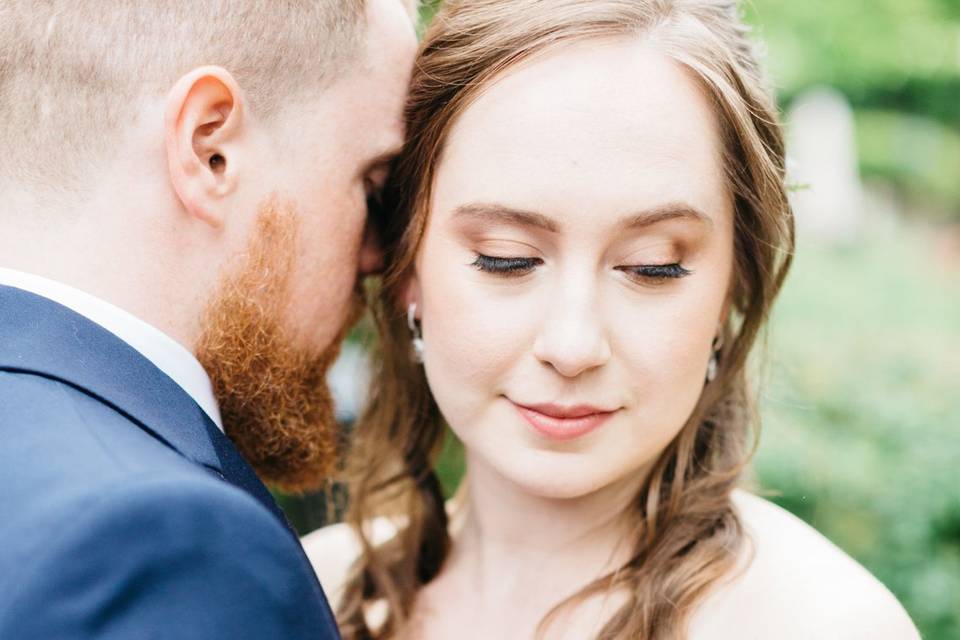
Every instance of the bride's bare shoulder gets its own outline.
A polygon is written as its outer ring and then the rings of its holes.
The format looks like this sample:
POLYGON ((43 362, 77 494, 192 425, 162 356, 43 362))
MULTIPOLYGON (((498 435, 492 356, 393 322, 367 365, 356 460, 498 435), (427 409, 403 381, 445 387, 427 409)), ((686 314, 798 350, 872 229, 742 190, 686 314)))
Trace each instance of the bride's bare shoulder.
MULTIPOLYGON (((359 539, 352 527, 344 523, 337 523, 314 531, 301 538, 301 543, 332 607, 335 611, 342 597, 350 569, 360 554, 362 547, 359 539)), ((372 537, 371 543, 379 544, 388 540, 396 534, 396 526, 385 518, 379 518, 373 521, 370 531, 367 535, 372 537)))
POLYGON ((318 529, 303 537, 301 541, 307 556, 332 607, 335 611, 343 595, 343 591, 350 568, 360 553, 361 546, 352 528, 343 522, 318 529))
POLYGON ((691 620, 690 638, 780 638, 785 640, 818 637, 858 640, 913 640, 921 637, 901 605, 887 589, 865 569, 815 530, 791 514, 768 501, 739 489, 734 495, 734 504, 749 535, 749 543, 741 556, 740 569, 735 575, 718 584, 691 620))

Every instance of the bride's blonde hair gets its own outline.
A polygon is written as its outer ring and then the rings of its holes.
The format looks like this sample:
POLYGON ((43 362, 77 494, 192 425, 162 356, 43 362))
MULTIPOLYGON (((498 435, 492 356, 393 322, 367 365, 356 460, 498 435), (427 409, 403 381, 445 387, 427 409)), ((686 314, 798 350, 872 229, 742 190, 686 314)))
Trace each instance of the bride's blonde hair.
POLYGON ((589 585, 561 606, 572 605, 592 594, 616 589, 630 598, 603 628, 597 638, 682 638, 691 612, 714 582, 733 568, 746 536, 731 503, 731 495, 755 447, 751 394, 747 390, 746 360, 789 268, 794 242, 793 222, 785 190, 783 141, 775 104, 763 81, 752 44, 732 0, 448 0, 434 20, 422 43, 407 107, 407 143, 395 167, 389 199, 391 217, 380 228, 388 247, 388 271, 372 305, 381 333, 370 405, 358 428, 347 467, 351 502, 347 519, 363 539, 363 550, 338 612, 345 639, 390 637, 405 627, 418 591, 438 574, 451 546, 444 501, 434 467, 446 430, 421 368, 412 360, 402 298, 426 224, 436 169, 446 137, 458 117, 501 72, 560 43, 612 37, 640 38, 682 65, 703 87, 712 104, 722 136, 724 170, 735 204, 733 312, 724 329, 719 375, 705 387, 696 408, 681 431, 665 449, 632 504, 636 525, 631 559, 617 571, 589 585), (374 546, 364 533, 365 523, 388 514, 403 516, 398 534, 387 544, 374 546), (367 605, 384 599, 389 607, 386 622, 371 630, 363 616, 367 605))

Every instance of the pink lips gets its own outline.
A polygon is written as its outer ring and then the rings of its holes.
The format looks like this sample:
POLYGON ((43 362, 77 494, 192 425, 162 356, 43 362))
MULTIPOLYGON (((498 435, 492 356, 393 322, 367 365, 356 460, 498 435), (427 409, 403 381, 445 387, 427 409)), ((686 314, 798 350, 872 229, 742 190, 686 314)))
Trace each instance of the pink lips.
POLYGON ((541 434, 553 440, 571 440, 582 436, 600 427, 615 412, 587 405, 579 405, 566 407, 551 404, 531 405, 514 404, 521 416, 536 430, 541 434))

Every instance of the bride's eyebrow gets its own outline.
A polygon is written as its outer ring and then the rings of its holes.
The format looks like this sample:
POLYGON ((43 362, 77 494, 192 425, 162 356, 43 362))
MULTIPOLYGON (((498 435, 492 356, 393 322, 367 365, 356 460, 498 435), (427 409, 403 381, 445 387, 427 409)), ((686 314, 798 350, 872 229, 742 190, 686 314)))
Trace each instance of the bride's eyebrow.
MULTIPOLYGON (((477 222, 491 224, 499 223, 538 228, 554 233, 560 231, 560 225, 552 219, 538 212, 510 207, 494 203, 471 203, 455 207, 452 219, 471 219, 477 222)), ((714 223, 711 217, 695 207, 684 202, 669 202, 626 215, 618 221, 616 227, 622 231, 645 228, 668 220, 685 219, 698 223, 708 228, 712 228, 714 223)))
POLYGON ((671 202, 658 205, 642 211, 636 212, 622 218, 617 227, 622 230, 641 229, 669 220, 684 219, 698 223, 710 229, 714 228, 714 221, 710 216, 695 207, 683 202, 671 202))
POLYGON ((476 222, 490 224, 509 224, 521 226, 538 228, 554 233, 558 232, 560 228, 556 222, 543 214, 527 210, 513 208, 498 204, 484 203, 474 203, 459 206, 453 211, 453 220, 469 219, 476 222))

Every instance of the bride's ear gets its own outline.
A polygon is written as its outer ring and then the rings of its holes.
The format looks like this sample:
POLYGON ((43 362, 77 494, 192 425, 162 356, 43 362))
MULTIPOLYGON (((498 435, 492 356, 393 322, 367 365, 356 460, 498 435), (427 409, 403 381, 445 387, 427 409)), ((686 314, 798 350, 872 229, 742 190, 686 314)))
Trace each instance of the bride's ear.
POLYGON ((420 318, 422 306, 421 297, 421 292, 418 278, 415 272, 408 279, 402 288, 401 299, 404 309, 409 308, 411 304, 416 304, 416 319, 420 318))
POLYGON ((732 301, 729 295, 726 301, 725 301, 721 311, 720 322, 719 324, 725 327, 729 319, 732 306, 732 301))

